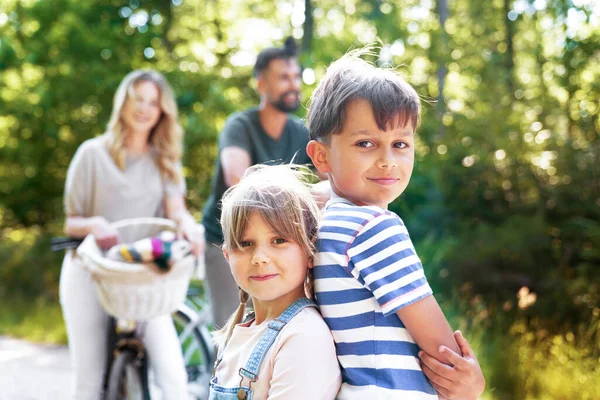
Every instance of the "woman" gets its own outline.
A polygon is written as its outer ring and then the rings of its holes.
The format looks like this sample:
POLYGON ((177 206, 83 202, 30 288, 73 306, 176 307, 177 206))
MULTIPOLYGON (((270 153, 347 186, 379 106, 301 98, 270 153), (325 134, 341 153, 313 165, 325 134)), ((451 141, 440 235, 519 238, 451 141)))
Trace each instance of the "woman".
MULTIPOLYGON (((90 233, 95 235, 101 248, 109 248, 118 242, 116 231, 109 224, 122 219, 140 217, 166 217, 174 220, 185 237, 191 242, 194 253, 198 255, 204 251, 204 230, 186 210, 184 197, 186 186, 181 170, 182 130, 177 121, 177 106, 171 89, 163 76, 155 71, 138 70, 126 75, 115 94, 112 114, 105 134, 86 141, 79 147, 68 169, 64 196, 66 215, 65 233, 72 237, 83 237, 90 233)), ((60 297, 66 324, 75 379, 74 399, 102 399, 102 388, 107 359, 106 338, 109 318, 97 299, 90 275, 73 252, 68 252, 64 259, 60 283, 60 297)), ((147 321, 142 338, 164 399, 184 399, 187 395, 187 378, 179 342, 170 316, 166 315, 147 321)))

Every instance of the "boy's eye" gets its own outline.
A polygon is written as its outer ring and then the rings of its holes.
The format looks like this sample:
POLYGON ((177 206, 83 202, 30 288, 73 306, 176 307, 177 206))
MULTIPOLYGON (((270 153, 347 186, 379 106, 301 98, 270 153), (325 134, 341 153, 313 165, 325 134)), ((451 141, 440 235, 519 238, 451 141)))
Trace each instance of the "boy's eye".
POLYGON ((274 244, 282 244, 287 242, 285 238, 275 238, 273 241, 274 244))
POLYGON ((239 244, 241 248, 243 248, 251 246, 253 244, 249 241, 241 241, 239 244))
POLYGON ((403 149, 408 147, 408 144, 404 142, 397 142, 393 144, 395 148, 403 149))
POLYGON ((366 141, 360 141, 355 144, 359 147, 365 148, 369 148, 374 146, 372 142, 368 141, 364 140, 366 141))

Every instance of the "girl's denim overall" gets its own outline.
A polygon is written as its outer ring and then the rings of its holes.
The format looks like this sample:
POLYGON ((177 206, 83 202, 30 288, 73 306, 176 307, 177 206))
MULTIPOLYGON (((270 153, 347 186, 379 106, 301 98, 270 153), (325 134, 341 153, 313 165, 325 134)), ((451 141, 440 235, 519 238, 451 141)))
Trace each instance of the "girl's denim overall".
MULTIPOLYGON (((253 390, 251 386, 258 378, 258 373, 261 365, 268 351, 278 335, 285 325, 297 314, 303 309, 311 306, 316 307, 315 303, 306 298, 301 298, 292 303, 279 317, 269 322, 268 327, 257 343, 244 367, 239 369, 240 383, 238 387, 231 387, 227 388, 218 385, 216 376, 213 374, 210 384, 209 400, 253 400, 253 390)), ((215 365, 215 372, 223 358, 224 350, 215 365)))

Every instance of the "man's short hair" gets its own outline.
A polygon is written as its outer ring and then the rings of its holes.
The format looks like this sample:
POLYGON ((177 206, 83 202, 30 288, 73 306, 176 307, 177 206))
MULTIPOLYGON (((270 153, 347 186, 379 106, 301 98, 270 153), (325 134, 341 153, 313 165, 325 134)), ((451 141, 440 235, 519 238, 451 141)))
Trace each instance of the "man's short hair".
POLYGON ((345 106, 355 100, 362 99, 368 101, 372 108, 376 123, 381 130, 386 130, 393 126, 406 126, 410 121, 415 130, 420 122, 420 99, 413 87, 409 84, 396 72, 390 69, 377 67, 360 58, 367 51, 363 50, 354 50, 330 65, 326 74, 313 93, 309 106, 307 120, 310 133, 310 139, 328 143, 332 134, 338 134, 342 131, 345 120, 345 106))
POLYGON ((267 48, 261 51, 258 56, 254 68, 254 76, 257 77, 268 67, 270 62, 276 59, 285 59, 296 58, 298 55, 298 47, 293 37, 287 37, 284 43, 284 47, 280 48, 276 47, 267 48))

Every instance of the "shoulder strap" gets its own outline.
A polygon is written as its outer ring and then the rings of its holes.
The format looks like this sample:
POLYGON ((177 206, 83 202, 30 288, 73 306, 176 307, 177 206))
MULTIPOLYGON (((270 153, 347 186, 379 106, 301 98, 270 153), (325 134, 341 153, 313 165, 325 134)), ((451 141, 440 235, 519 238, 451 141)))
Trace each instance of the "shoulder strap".
POLYGON ((244 368, 240 368, 239 374, 242 378, 247 377, 252 381, 256 381, 258 377, 258 371, 268 351, 278 335, 288 322, 302 310, 307 307, 316 307, 316 304, 308 298, 300 298, 293 303, 277 318, 269 322, 267 330, 263 334, 254 348, 244 368))

